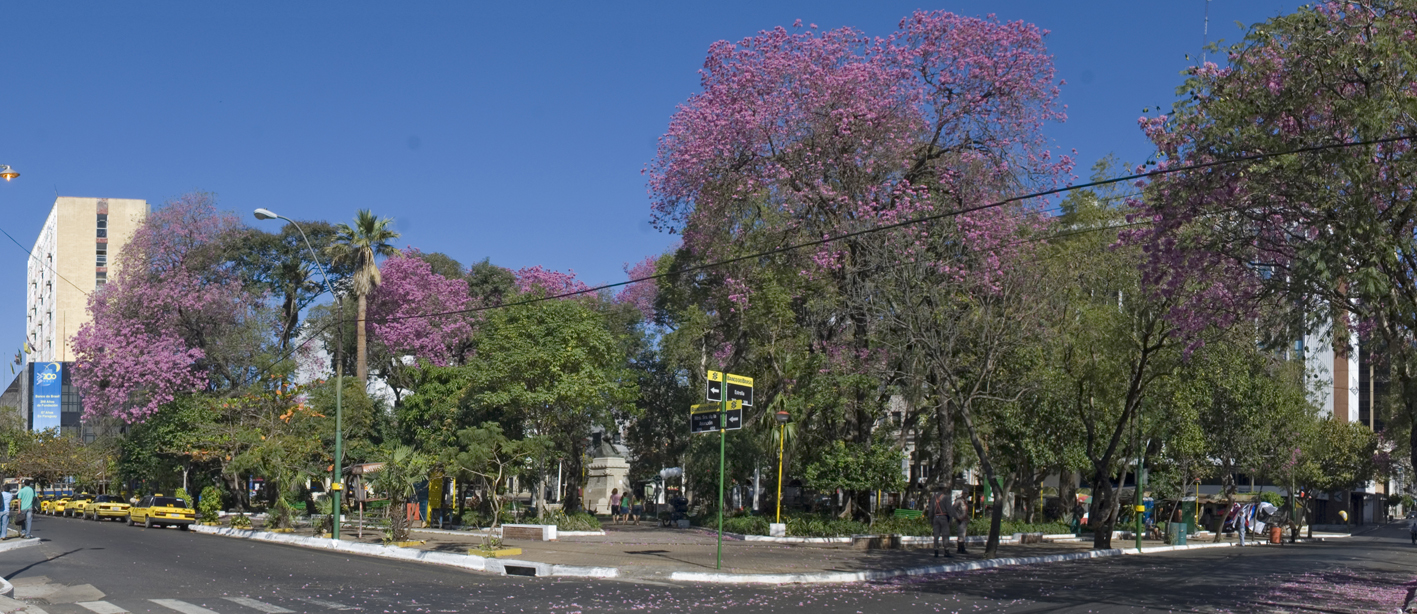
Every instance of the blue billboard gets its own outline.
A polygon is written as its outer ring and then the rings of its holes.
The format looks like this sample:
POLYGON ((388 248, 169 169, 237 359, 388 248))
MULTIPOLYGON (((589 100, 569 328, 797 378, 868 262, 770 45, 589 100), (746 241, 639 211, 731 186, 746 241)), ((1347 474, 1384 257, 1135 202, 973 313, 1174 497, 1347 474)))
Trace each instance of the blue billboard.
POLYGON ((62 362, 46 362, 44 363, 34 363, 34 372, 32 403, 32 430, 36 432, 61 427, 62 385, 62 362))

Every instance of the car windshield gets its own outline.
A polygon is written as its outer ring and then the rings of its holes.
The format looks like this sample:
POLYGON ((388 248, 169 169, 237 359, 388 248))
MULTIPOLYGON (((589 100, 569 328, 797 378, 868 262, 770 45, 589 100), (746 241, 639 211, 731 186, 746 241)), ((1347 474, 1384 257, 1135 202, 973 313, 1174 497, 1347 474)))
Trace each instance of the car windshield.
POLYGON ((183 499, 172 497, 155 497, 152 503, 152 506, 164 506, 182 508, 186 507, 185 501, 183 499))
POLYGON ((96 502, 103 503, 117 503, 123 501, 120 497, 112 495, 99 495, 95 500, 96 502))

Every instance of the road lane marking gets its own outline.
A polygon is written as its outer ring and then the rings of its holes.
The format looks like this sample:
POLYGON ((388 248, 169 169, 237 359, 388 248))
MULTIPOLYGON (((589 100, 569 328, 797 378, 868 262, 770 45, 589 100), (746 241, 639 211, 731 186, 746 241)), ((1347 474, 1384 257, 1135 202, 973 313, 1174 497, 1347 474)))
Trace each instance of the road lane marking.
POLYGON ((294 614, 293 610, 270 604, 252 598, 242 597, 225 597, 226 600, 270 614, 294 614))
POLYGON ((76 604, 98 614, 129 614, 129 612, 118 606, 105 601, 93 601, 89 602, 79 602, 76 604))
POLYGON ((150 599, 149 601, 176 611, 186 614, 220 614, 214 611, 182 601, 173 599, 150 599))
POLYGON ((346 605, 335 602, 311 598, 301 598, 299 599, 311 604, 333 610, 359 610, 359 607, 346 605))

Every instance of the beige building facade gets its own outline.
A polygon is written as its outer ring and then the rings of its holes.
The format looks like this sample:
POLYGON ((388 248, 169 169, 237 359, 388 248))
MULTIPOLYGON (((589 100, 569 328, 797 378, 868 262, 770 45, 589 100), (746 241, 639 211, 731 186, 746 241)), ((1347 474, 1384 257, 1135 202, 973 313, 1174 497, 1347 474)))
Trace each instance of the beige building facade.
POLYGON ((71 340, 80 327, 88 321, 87 302, 91 293, 114 276, 117 255, 149 213, 148 202, 140 199, 58 197, 36 241, 28 263, 26 297, 26 339, 32 351, 26 359, 30 362, 68 362, 74 360, 71 340))

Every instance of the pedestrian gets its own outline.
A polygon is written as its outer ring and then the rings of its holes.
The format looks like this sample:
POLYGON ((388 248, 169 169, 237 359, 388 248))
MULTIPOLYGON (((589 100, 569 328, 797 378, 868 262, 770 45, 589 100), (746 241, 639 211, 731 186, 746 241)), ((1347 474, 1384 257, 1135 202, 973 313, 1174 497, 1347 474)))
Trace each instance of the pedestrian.
POLYGON ((631 510, 631 512, 634 518, 634 523, 637 527, 644 514, 645 498, 643 497, 635 497, 631 510))
POLYGON ((617 487, 612 490, 610 498, 610 510, 612 523, 618 524, 620 517, 619 515, 620 511, 621 496, 617 487))
POLYGON ((951 513, 953 521, 957 524, 958 544, 957 552, 960 554, 968 554, 965 546, 967 538, 967 531, 969 520, 969 502, 963 491, 955 501, 951 513))
POLYGON ((1245 546, 1246 533, 1247 533, 1249 526, 1249 516, 1242 509, 1235 521, 1235 526, 1238 536, 1238 545, 1242 547, 1245 546))
POLYGON ((630 521, 632 509, 632 505, 634 498, 632 490, 628 489, 623 495, 621 501, 621 506, 622 520, 627 523, 630 521))
POLYGON ((31 480, 26 480, 19 492, 20 501, 19 512, 24 520, 22 538, 27 539, 32 538, 32 524, 35 498, 35 494, 31 480))
POLYGON ((949 552, 948 543, 951 532, 951 508, 949 496, 942 487, 937 487, 931 498, 926 511, 930 518, 933 534, 934 557, 939 559, 941 541, 943 540, 945 547, 945 553, 948 558, 954 556, 949 552))
POLYGON ((9 528, 11 506, 14 495, 13 491, 9 485, 5 485, 0 492, 0 505, 3 505, 3 509, 0 509, 0 540, 8 539, 10 529, 9 528))
POLYGON ((1076 535, 1081 535, 1081 530, 1082 520, 1085 513, 1083 506, 1074 501, 1072 513, 1072 520, 1071 524, 1072 532, 1076 535))

